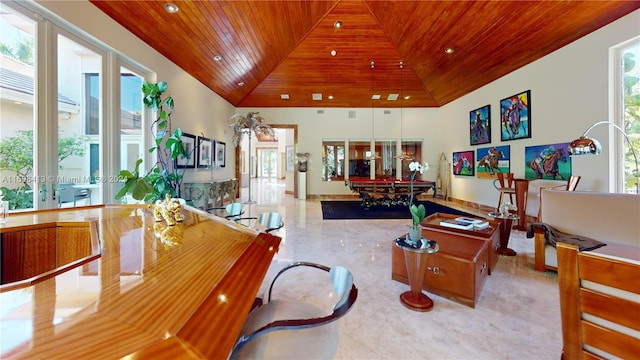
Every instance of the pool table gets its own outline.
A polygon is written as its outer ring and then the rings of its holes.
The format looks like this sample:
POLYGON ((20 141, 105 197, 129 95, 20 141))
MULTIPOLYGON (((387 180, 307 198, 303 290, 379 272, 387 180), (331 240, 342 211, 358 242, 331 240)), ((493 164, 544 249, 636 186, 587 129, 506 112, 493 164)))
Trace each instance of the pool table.
MULTIPOLYGON (((358 193, 362 201, 362 205, 366 208, 380 206, 409 205, 412 189, 410 180, 386 179, 358 179, 350 178, 344 182, 352 191, 358 193)), ((413 197, 428 192, 429 188, 433 190, 434 199, 436 195, 436 189, 435 182, 424 180, 414 180, 413 185, 413 197)))

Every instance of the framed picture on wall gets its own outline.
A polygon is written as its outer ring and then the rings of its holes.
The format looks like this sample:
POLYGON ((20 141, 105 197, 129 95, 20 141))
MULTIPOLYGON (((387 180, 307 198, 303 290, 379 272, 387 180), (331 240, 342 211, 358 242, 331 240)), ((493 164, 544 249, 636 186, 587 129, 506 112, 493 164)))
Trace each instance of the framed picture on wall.
POLYGON ((195 146, 196 142, 196 138, 194 135, 183 133, 182 136, 182 142, 186 152, 187 156, 179 156, 175 161, 174 165, 178 168, 195 168, 196 147, 195 146))
POLYGON ((470 145, 476 145, 490 143, 491 141, 490 112, 490 105, 486 105, 482 107, 474 110, 470 112, 470 145))
POLYGON ((501 100, 500 102, 501 126, 501 140, 503 141, 527 138, 531 138, 531 91, 529 90, 516 94, 501 100))
POLYGON ((495 146, 476 149, 476 155, 477 163, 476 161, 477 177, 480 178, 495 179, 497 177, 496 172, 506 173, 510 172, 510 145, 504 145, 502 146, 495 146))
POLYGON ((213 143, 211 139, 204 137, 198 137, 198 144, 197 167, 200 168, 206 168, 211 167, 212 163, 213 143))
POLYGON ((287 171, 293 171, 294 169, 294 147, 292 146, 287 146, 286 149, 286 165, 287 171))
POLYGON ((556 144, 551 144, 525 147, 525 179, 532 179, 567 180, 572 173, 571 168, 571 159, 566 150, 570 143, 560 143, 556 144))
POLYGON ((475 172, 474 151, 465 151, 461 152, 453 152, 452 163, 453 173, 454 175, 469 176, 474 176, 475 172))
POLYGON ((216 141, 215 144, 215 161, 217 166, 220 167, 225 167, 226 165, 226 142, 216 141))

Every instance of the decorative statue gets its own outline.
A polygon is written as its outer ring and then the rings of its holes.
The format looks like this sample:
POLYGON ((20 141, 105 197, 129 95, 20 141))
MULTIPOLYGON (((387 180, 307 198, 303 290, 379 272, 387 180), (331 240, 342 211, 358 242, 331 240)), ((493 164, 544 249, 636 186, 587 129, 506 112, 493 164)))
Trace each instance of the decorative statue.
POLYGON ((516 206, 512 204, 507 200, 502 203, 499 208, 500 215, 504 217, 508 217, 511 213, 517 211, 517 207, 516 206))
POLYGON ((157 222, 161 221, 164 219, 168 226, 172 226, 179 222, 183 221, 183 217, 181 211, 183 207, 181 203, 176 199, 172 199, 170 194, 168 192, 164 201, 158 200, 156 202, 153 206, 154 210, 154 217, 157 222))
POLYGON ((181 245, 182 243, 184 231, 184 224, 177 224, 174 226, 168 226, 164 224, 160 223, 156 223, 153 227, 154 232, 155 236, 161 243, 165 249, 181 245))
POLYGON ((301 172, 306 172, 308 167, 307 166, 308 159, 310 155, 308 152, 306 153, 298 153, 296 154, 298 158, 298 171, 301 172))

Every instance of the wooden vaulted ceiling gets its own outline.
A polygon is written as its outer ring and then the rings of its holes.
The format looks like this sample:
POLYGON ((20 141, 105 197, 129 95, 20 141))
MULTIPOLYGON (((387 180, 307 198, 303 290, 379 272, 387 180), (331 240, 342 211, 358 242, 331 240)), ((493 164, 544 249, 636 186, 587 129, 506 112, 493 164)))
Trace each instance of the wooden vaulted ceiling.
POLYGON ((180 8, 176 14, 166 13, 163 1, 116 1, 90 0, 94 5, 236 107, 439 107, 546 55, 639 8, 640 1, 371 1, 346 0, 322 1, 171 1, 180 8), (411 99, 387 100, 388 94, 400 94, 411 99), (312 100, 312 94, 322 94, 322 101, 312 100), (382 99, 373 101, 372 94, 380 94, 382 99), (334 28, 335 21, 343 23, 341 28, 334 28), (281 94, 289 94, 289 99, 281 100, 281 94), (445 48, 453 48, 453 53, 445 53, 445 48), (217 54, 222 60, 213 60, 217 54))

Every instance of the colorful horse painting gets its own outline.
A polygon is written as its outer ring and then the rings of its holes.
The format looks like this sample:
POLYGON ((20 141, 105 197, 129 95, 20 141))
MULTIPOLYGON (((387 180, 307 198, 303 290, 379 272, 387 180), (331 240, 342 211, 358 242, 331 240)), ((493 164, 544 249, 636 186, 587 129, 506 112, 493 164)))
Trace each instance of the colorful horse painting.
POLYGON ((483 144, 491 142, 490 117, 490 104, 483 107, 470 112, 470 144, 473 145, 483 144))
POLYGON ((478 160, 476 163, 477 178, 491 179, 495 179, 498 173, 506 173, 510 172, 510 145, 501 145, 499 146, 494 146, 476 149, 476 157, 478 160))
POLYGON ((524 92, 505 99, 501 100, 500 104, 501 108, 501 133, 503 141, 530 137, 530 124, 531 118, 530 114, 531 110, 530 95, 530 91, 526 91, 524 92))
POLYGON ((558 162, 567 162, 567 156, 563 149, 559 149, 552 152, 549 156, 544 158, 540 157, 534 159, 530 161, 529 166, 537 174, 537 178, 541 179, 544 176, 549 177, 554 180, 558 177, 563 180, 565 179, 560 172, 558 166, 558 162))
POLYGON ((485 155, 478 163, 478 167, 485 167, 485 172, 492 176, 496 172, 500 172, 499 159, 504 158, 504 154, 501 150, 497 150, 491 154, 485 155))

